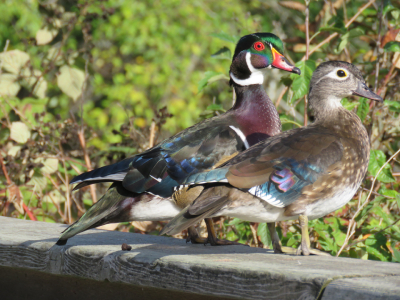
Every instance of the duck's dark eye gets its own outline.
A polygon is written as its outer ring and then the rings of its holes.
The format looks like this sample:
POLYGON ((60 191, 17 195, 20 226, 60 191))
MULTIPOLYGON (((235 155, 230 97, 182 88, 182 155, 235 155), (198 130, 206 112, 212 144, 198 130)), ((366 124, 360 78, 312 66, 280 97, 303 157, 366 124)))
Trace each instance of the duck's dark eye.
POLYGON ((261 42, 255 42, 253 46, 255 50, 260 51, 264 50, 265 49, 265 45, 261 42))
POLYGON ((338 70, 337 72, 337 76, 340 77, 345 77, 346 76, 346 72, 343 70, 338 70))

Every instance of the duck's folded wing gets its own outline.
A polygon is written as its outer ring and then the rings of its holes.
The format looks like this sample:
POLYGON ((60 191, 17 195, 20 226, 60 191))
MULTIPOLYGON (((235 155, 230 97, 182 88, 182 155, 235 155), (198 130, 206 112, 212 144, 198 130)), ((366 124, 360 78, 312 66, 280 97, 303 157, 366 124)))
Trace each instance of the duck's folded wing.
MULTIPOLYGON (((165 188, 169 189, 168 193, 172 194, 172 189, 170 189, 171 182, 176 185, 188 176, 211 168, 221 160, 245 149, 245 144, 233 129, 227 125, 228 122, 222 118, 214 118, 195 125, 164 141, 158 145, 140 154, 117 163, 84 173, 74 178, 70 183, 79 183, 75 189, 91 184, 101 182, 107 182, 122 181, 124 188, 132 192, 141 193, 149 190, 168 177, 168 183, 165 188)), ((159 187, 154 190, 165 192, 164 187, 159 187)))

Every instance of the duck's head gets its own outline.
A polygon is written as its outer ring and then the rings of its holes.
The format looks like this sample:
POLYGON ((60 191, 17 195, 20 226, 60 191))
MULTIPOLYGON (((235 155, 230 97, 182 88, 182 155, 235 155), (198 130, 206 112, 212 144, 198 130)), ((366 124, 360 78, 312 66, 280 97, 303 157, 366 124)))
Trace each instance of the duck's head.
POLYGON ((310 106, 314 109, 319 109, 324 110, 341 106, 340 102, 343 98, 355 95, 371 99, 377 101, 382 102, 383 100, 380 96, 371 91, 367 85, 361 73, 353 64, 341 61, 329 61, 320 64, 314 72, 311 79, 309 93, 310 106))
POLYGON ((283 53, 283 43, 277 36, 271 33, 254 33, 242 37, 237 44, 233 58, 230 70, 231 83, 235 83, 242 86, 257 84, 262 84, 264 81, 264 73, 265 69, 276 68, 290 72, 300 74, 300 69, 290 64, 282 53, 283 53))

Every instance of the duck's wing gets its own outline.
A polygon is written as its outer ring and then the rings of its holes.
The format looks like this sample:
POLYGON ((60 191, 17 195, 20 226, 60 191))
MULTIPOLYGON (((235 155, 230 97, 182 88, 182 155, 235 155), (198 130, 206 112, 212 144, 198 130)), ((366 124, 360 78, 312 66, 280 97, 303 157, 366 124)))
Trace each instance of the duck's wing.
POLYGON ((206 120, 191 127, 168 139, 143 153, 114 164, 81 174, 73 179, 70 183, 78 183, 75 189, 94 183, 106 181, 122 181, 123 187, 132 192, 141 193, 145 191, 149 191, 165 197, 171 195, 173 191, 173 187, 191 175, 211 168, 226 157, 229 157, 236 153, 245 149, 246 145, 239 135, 228 125, 232 122, 227 118, 216 117, 211 119, 206 120), (161 186, 156 187, 156 184, 165 180, 161 186))
POLYGON ((286 207, 295 202, 301 196, 305 189, 310 190, 322 184, 322 179, 336 171, 336 176, 340 176, 342 169, 343 144, 340 138, 327 131, 302 128, 271 138, 252 147, 237 156, 220 168, 190 176, 183 184, 188 185, 202 185, 206 188, 195 201, 180 214, 172 220, 165 233, 175 232, 175 224, 179 224, 179 230, 184 229, 194 219, 199 220, 212 215, 227 203, 230 199, 234 198, 235 192, 239 193, 246 192, 259 198, 274 206, 281 207, 286 207))

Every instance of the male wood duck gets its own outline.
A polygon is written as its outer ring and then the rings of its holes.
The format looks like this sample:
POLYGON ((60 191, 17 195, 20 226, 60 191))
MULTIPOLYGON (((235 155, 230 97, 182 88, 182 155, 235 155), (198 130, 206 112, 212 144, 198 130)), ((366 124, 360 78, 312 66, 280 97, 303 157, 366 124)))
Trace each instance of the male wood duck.
MULTIPOLYGON (((165 140, 156 146, 142 153, 114 164, 81 174, 72 180, 71 184, 79 183, 75 189, 98 182, 114 182, 104 196, 95 204, 76 222, 66 229, 56 244, 64 245, 69 238, 85 230, 109 223, 132 221, 155 221, 171 219, 200 194, 202 188, 192 189, 186 193, 180 191, 170 198, 179 184, 189 176, 208 169, 214 168, 248 147, 280 132, 281 125, 278 113, 262 86, 266 70, 272 67, 299 74, 300 70, 289 63, 283 55, 283 43, 278 37, 270 33, 257 33, 243 36, 237 44, 230 69, 230 79, 237 96, 234 106, 224 114, 203 121, 165 140)), ((192 242, 206 242, 196 235, 196 231, 192 227, 189 231, 192 242)), ((209 242, 213 244, 223 243, 223 241, 217 241, 214 233, 209 242)), ((212 226, 211 220, 207 220, 207 226, 212 226)))
POLYGON ((367 86, 359 70, 352 64, 340 61, 333 61, 320 64, 312 76, 309 93, 309 102, 315 116, 315 122, 307 127, 297 128, 274 136, 258 144, 239 154, 223 165, 213 170, 192 175, 183 182, 184 185, 199 186, 205 188, 196 200, 166 225, 160 234, 173 234, 202 219, 217 216, 228 216, 254 222, 274 222, 284 220, 299 218, 302 234, 301 245, 296 254, 323 254, 324 252, 309 248, 308 220, 322 217, 338 209, 350 201, 358 189, 366 173, 369 161, 370 145, 368 134, 361 121, 356 114, 342 107, 341 98, 356 95, 383 102, 381 97, 373 93, 367 86))

